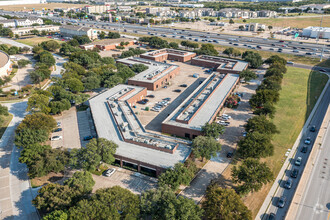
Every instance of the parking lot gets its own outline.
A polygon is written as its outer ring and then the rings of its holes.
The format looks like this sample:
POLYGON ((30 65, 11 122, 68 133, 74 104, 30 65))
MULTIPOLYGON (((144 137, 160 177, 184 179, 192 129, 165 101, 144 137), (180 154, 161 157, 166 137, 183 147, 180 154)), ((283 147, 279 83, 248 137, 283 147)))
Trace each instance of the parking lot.
POLYGON ((140 173, 138 173, 121 168, 115 167, 116 171, 116 172, 111 175, 110 177, 93 175, 93 178, 95 182, 95 184, 93 188, 94 193, 97 189, 111 187, 116 186, 120 186, 129 190, 136 194, 139 194, 147 190, 151 189, 156 188, 157 184, 157 179, 155 178, 146 176, 140 173))
POLYGON ((199 84, 199 82, 209 76, 209 74, 203 72, 207 69, 201 67, 195 66, 189 64, 178 62, 169 62, 173 64, 180 66, 180 72, 174 79, 170 81, 166 88, 161 88, 155 91, 148 91, 148 95, 154 95, 154 98, 146 98, 150 101, 146 104, 136 104, 134 111, 138 113, 137 115, 143 126, 148 130, 157 131, 161 132, 161 124, 170 113, 187 97, 192 93, 199 84), (170 98, 171 100, 168 105, 161 108, 160 112, 152 111, 152 108, 157 104, 155 103, 160 102, 165 98, 170 98), (199 73, 199 78, 194 78, 192 75, 196 73, 199 73), (186 83, 187 87, 181 87, 179 86, 186 83), (143 110, 147 107, 149 107, 149 111, 143 110), (176 92, 173 90, 181 90, 181 92, 176 92))
POLYGON ((58 115, 54 116, 54 119, 61 124, 58 128, 62 128, 62 131, 51 133, 52 137, 56 136, 60 136, 62 138, 59 140, 55 140, 51 141, 51 144, 52 148, 56 148, 63 147, 68 149, 79 148, 81 147, 79 136, 78 125, 77 116, 75 107, 71 107, 68 111, 64 111, 61 115, 58 115))
POLYGON ((84 111, 79 111, 77 112, 78 124, 79 134, 80 138, 79 140, 81 144, 84 148, 89 141, 90 140, 84 140, 84 137, 89 137, 87 136, 96 137, 96 134, 92 117, 89 109, 88 109, 84 111))

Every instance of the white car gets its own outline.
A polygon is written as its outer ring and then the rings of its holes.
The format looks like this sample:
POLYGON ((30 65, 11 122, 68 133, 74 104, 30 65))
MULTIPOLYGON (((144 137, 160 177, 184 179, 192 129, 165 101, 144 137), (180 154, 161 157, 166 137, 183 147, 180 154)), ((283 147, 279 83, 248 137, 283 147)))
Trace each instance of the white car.
POLYGON ((231 118, 232 117, 226 114, 224 114, 221 116, 229 119, 231 118))
POLYGON ((103 175, 109 177, 117 170, 114 168, 110 168, 112 169, 109 169, 103 172, 105 173, 102 174, 105 174, 103 175))
POLYGON ((304 142, 305 144, 310 145, 311 143, 311 138, 309 137, 307 137, 304 142))
POLYGON ((53 136, 51 139, 52 141, 61 140, 62 140, 62 136, 53 136))
POLYGON ((295 163, 293 163, 297 166, 300 166, 302 161, 302 157, 298 157, 295 161, 295 163))

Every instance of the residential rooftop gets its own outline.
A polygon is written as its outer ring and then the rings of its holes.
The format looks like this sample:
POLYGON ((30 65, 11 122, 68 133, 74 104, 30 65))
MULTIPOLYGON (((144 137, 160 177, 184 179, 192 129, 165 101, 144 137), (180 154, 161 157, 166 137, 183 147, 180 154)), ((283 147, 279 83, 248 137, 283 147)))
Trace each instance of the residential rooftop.
POLYGON ((231 91, 236 84, 239 78, 238 74, 226 74, 213 73, 189 96, 185 100, 164 120, 163 124, 167 124, 179 127, 182 127, 201 131, 202 127, 208 122, 212 120, 220 107, 224 102, 227 96, 231 91))
POLYGON ((181 57, 187 56, 194 55, 197 53, 186 51, 179 50, 164 48, 166 49, 162 49, 145 53, 144 52, 143 56, 156 57, 162 56, 167 53, 167 54, 177 56, 183 56, 181 57))
POLYGON ((63 25, 59 28, 64 29, 70 30, 81 31, 88 31, 92 29, 93 28, 86 27, 82 27, 74 25, 63 25))
POLYGON ((131 108, 131 104, 127 101, 147 88, 120 84, 108 90, 89 100, 90 107, 93 117, 96 130, 99 138, 105 138, 113 141, 118 144, 116 155, 145 163, 164 168, 173 167, 176 163, 185 161, 188 157, 190 153, 190 149, 185 144, 176 142, 174 138, 157 134, 146 132, 131 108), (146 145, 152 146, 147 148, 146 145))
POLYGON ((179 66, 171 64, 159 62, 141 58, 135 57, 130 57, 128 58, 121 59, 116 61, 127 65, 142 64, 147 65, 148 69, 142 72, 135 75, 134 77, 130 78, 130 80, 132 80, 151 83, 155 82, 168 74, 179 67, 179 66))

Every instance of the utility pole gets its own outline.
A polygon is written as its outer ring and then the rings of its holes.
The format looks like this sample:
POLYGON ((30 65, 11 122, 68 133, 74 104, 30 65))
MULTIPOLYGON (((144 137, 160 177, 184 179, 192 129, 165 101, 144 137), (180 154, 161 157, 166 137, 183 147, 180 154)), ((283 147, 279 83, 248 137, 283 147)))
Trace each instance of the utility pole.
MULTIPOLYGON (((317 37, 317 42, 316 43, 318 44, 320 38, 320 34, 322 27, 323 19, 323 15, 322 15, 320 23, 320 25, 317 37)), ((320 56, 320 62, 321 62, 323 57, 324 49, 325 44, 323 44, 320 56)))

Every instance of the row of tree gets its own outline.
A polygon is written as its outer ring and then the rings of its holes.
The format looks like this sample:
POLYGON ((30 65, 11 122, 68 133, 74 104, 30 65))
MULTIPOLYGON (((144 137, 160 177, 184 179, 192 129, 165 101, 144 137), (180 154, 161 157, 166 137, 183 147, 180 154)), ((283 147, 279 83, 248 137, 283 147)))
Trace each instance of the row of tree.
POLYGON ((283 75, 286 71, 286 60, 276 55, 269 58, 264 62, 270 65, 270 66, 266 72, 265 77, 261 85, 257 88, 256 92, 249 101, 252 108, 256 116, 250 118, 245 126, 246 136, 238 142, 238 154, 243 160, 241 165, 233 167, 232 172, 232 181, 237 184, 237 191, 241 194, 246 194, 250 192, 259 191, 263 185, 273 181, 273 173, 266 163, 261 163, 258 159, 274 155, 274 147, 272 143, 272 136, 278 132, 276 126, 268 119, 274 117, 275 109, 274 104, 278 101, 283 75))

